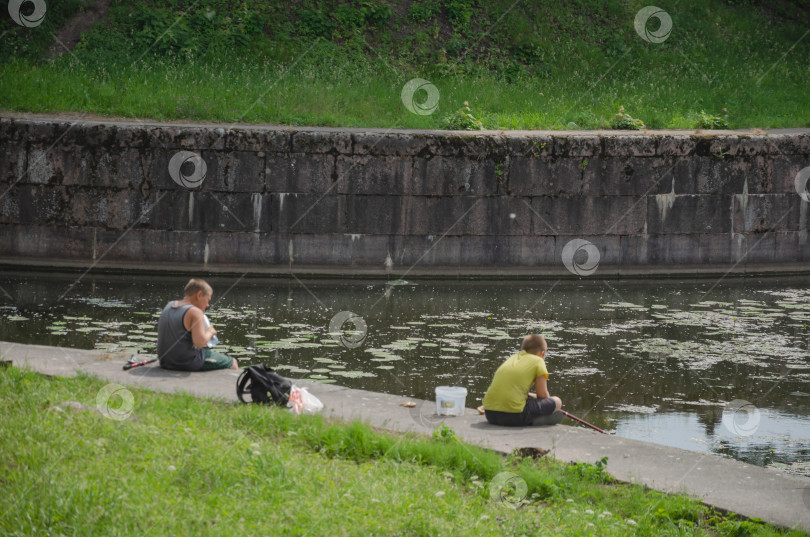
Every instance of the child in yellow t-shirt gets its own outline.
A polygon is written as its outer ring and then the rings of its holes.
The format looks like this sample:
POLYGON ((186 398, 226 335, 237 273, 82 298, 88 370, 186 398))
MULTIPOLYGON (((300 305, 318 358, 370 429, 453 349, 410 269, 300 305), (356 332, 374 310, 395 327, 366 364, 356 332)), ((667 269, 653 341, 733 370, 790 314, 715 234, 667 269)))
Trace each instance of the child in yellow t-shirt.
POLYGON ((548 372, 543 358, 547 350, 547 343, 541 335, 531 334, 524 338, 520 352, 509 357, 496 371, 492 381, 483 399, 484 412, 488 422, 495 425, 514 426, 523 426, 542 423, 552 423, 556 420, 549 421, 548 417, 561 409, 563 403, 559 397, 549 395, 547 387, 548 372), (529 389, 533 384, 537 393, 530 393, 529 389))

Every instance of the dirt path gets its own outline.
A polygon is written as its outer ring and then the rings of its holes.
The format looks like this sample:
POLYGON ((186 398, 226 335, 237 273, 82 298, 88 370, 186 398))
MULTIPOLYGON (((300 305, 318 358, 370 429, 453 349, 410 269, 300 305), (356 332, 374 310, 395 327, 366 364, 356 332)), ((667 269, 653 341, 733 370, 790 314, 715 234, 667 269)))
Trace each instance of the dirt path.
POLYGON ((54 42, 44 56, 49 59, 73 50, 80 40, 82 33, 92 28, 95 23, 99 21, 107 21, 110 2, 110 0, 93 0, 92 4, 78 13, 63 26, 54 36, 54 42))

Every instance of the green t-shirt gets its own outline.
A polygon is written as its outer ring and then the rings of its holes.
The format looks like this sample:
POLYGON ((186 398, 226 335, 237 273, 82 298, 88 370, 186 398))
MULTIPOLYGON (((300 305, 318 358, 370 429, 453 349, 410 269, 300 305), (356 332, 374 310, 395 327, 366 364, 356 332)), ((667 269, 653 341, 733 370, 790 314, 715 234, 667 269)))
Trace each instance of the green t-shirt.
POLYGON ((522 350, 521 351, 507 359, 496 371, 492 381, 482 401, 485 409, 490 410, 513 413, 520 413, 524 409, 529 389, 537 377, 541 376, 549 377, 544 360, 540 357, 522 350))

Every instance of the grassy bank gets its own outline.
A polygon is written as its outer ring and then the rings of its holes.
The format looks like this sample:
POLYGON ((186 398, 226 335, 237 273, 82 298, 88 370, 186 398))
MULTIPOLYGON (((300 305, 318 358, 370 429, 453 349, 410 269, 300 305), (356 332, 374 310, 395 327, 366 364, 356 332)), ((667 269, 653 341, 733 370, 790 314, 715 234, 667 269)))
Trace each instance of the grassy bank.
MULTIPOLYGON (((85 34, 76 50, 45 60, 52 34, 74 13, 82 13, 78 3, 69 3, 39 27, 23 28, 6 19, 0 54, 0 109, 38 112, 83 111, 110 116, 310 125, 397 128, 474 128, 474 123, 454 114, 468 101, 472 115, 487 129, 610 128, 620 107, 650 128, 707 128, 727 124, 731 127, 810 127, 810 108, 806 88, 810 79, 810 41, 806 3, 796 0, 775 4, 753 0, 661 3, 672 21, 672 31, 662 43, 645 41, 636 30, 633 19, 646 2, 580 0, 572 3, 457 0, 398 2, 380 0, 237 4, 202 0, 189 6, 179 2, 112 1, 109 19, 85 34), (430 114, 411 113, 402 102, 402 87, 413 78, 427 79, 436 88, 438 101, 430 114)), ((427 90, 421 89, 407 101, 429 106, 427 90)), ((649 29, 655 32, 658 19, 651 19, 649 29)))
POLYGON ((780 535, 772 527, 717 515, 689 498, 655 493, 640 487, 613 483, 602 463, 566 465, 547 459, 508 458, 459 442, 448 428, 437 430, 431 438, 389 435, 360 424, 332 423, 319 417, 294 417, 285 410, 227 404, 131 388, 132 413, 123 413, 127 399, 115 394, 101 408, 113 410, 109 415, 92 410, 105 383, 92 377, 50 378, 9 367, 0 369, 0 483, 4 492, 0 497, 0 529, 4 535, 217 535, 248 534, 310 535, 664 535, 780 535), (47 410, 64 400, 87 404, 87 410, 47 410), (506 471, 514 473, 509 486, 494 488, 506 471))

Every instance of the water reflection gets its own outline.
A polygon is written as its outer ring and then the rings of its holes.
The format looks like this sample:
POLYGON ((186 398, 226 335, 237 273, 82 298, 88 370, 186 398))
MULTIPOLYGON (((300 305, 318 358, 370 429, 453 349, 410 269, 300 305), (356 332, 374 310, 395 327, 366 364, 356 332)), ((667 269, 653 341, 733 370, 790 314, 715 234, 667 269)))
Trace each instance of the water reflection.
MULTIPOLYGON (((518 348, 521 337, 530 332, 544 333, 548 341, 549 387, 575 414, 617 434, 702 451, 710 451, 762 465, 789 465, 800 471, 810 443, 810 349, 807 336, 810 319, 810 278, 748 279, 657 281, 418 282, 261 280, 218 277, 209 279, 216 290, 209 314, 227 351, 244 363, 268 361, 287 375, 432 400, 436 385, 460 385, 468 387, 467 406, 477 405, 499 363, 518 348), (731 435, 723 426, 723 409, 733 400, 747 400, 761 411, 759 424, 752 436, 731 435), (365 337, 341 338, 329 324, 340 312, 353 312, 365 322, 365 337), (341 345, 341 340, 360 341, 358 345, 341 345)), ((185 279, 162 277, 86 277, 74 286, 75 274, 6 274, 0 278, 0 336, 2 340, 147 353, 154 351, 157 315, 168 299, 180 298, 185 279)))

